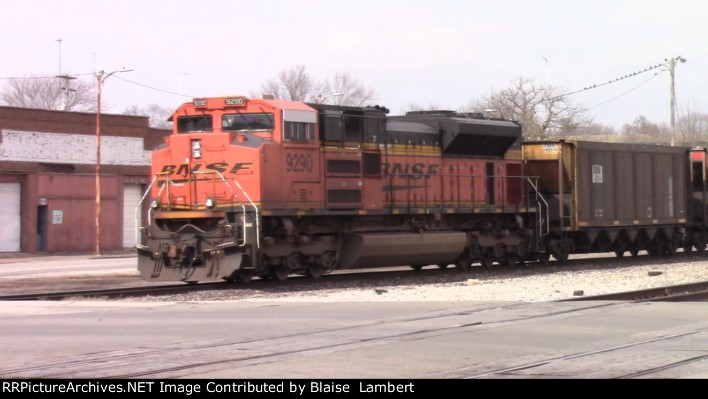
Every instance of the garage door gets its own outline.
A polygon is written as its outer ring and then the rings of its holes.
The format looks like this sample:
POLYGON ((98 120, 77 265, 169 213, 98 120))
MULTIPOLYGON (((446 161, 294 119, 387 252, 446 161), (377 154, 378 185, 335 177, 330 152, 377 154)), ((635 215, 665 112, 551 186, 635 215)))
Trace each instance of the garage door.
POLYGON ((0 183, 0 219, 0 252, 15 252, 20 251, 20 183, 0 183))
MULTIPOLYGON (((139 203, 142 195, 142 185, 124 185, 124 209, 123 213, 124 217, 123 227, 123 246, 126 248, 131 248, 135 246, 135 237, 136 227, 135 210, 139 203)), ((139 227, 142 223, 141 214, 139 211, 137 221, 139 227)))

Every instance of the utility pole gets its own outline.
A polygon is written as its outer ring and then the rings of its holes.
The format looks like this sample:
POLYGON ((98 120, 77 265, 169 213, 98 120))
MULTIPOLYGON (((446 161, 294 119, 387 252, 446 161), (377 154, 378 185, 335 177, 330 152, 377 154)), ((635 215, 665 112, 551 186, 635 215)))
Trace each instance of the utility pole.
POLYGON ((675 70, 676 62, 679 61, 684 64, 687 60, 679 55, 678 57, 673 58, 665 59, 666 63, 670 76, 670 122, 672 131, 671 146, 674 146, 676 141, 676 129, 675 122, 676 116, 675 93, 675 70))
POLYGON ((55 76, 61 80, 60 86, 61 92, 61 102, 62 110, 66 111, 68 107, 69 99, 69 91, 76 91, 69 88, 69 81, 77 78, 72 76, 62 74, 62 68, 61 47, 62 39, 57 39, 59 50, 59 75, 55 76))
POLYGON ((95 181, 95 191, 96 195, 95 200, 95 235, 96 233, 95 251, 96 255, 100 255, 100 246, 101 242, 100 238, 101 230, 100 220, 101 212, 101 181, 100 177, 101 155, 101 126, 100 122, 101 118, 101 103, 102 87, 105 81, 111 76, 116 73, 133 71, 124 69, 111 72, 106 74, 103 70, 96 72, 96 94, 97 103, 96 114, 96 164, 95 168, 96 172, 95 181))

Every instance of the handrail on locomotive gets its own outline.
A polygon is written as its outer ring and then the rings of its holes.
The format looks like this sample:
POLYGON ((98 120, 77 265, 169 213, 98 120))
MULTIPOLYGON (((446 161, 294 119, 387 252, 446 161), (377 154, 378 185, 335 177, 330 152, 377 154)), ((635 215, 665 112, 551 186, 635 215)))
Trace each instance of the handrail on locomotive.
MULTIPOLYGON (((157 195, 152 199, 161 203, 163 198, 163 190, 167 191, 167 209, 171 209, 171 199, 169 186, 174 185, 181 185, 184 183, 174 183, 171 179, 169 173, 160 172, 156 174, 153 178, 135 209, 135 236, 136 248, 145 249, 149 249, 139 241, 139 233, 143 228, 139 226, 139 215, 142 210, 142 205, 146 198, 150 194, 155 183, 163 182, 161 185, 157 195), (161 176, 165 180, 160 180, 161 176)), ((213 179, 217 174, 221 182, 223 182, 232 194, 232 199, 236 199, 242 210, 242 221, 241 225, 243 233, 239 247, 246 247, 248 240, 247 227, 252 227, 252 224, 247 222, 246 218, 248 213, 246 206, 221 172, 213 169, 208 171, 193 171, 191 175, 212 175, 213 179)), ((259 211, 258 207, 252 200, 244 188, 234 179, 233 181, 241 192, 246 198, 253 209, 255 219, 256 233, 256 248, 260 248, 260 232, 259 211)), ((148 225, 152 224, 151 215, 154 210, 151 206, 147 211, 148 221, 148 225)), ((187 183, 191 185, 197 183, 197 177, 189 176, 187 183)), ((191 206, 200 204, 192 204, 191 206)))

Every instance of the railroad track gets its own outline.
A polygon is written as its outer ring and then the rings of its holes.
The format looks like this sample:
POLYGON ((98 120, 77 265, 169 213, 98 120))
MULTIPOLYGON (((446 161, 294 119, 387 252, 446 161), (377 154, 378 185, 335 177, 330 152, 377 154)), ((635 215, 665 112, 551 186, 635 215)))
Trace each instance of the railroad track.
POLYGON ((170 295, 198 291, 233 288, 227 283, 206 283, 198 285, 184 285, 186 284, 136 287, 88 290, 68 291, 63 291, 39 293, 20 294, 14 295, 0 296, 0 301, 26 301, 49 300, 63 300, 71 298, 109 298, 113 299, 120 298, 137 297, 153 295, 170 295))
POLYGON ((638 302, 649 301, 685 302, 692 301, 708 301, 708 281, 703 282, 661 287, 639 290, 599 295, 566 299, 561 301, 592 301, 607 300, 636 301, 638 302))
MULTIPOLYGON (((613 257, 597 257, 574 259, 565 265, 555 264, 545 265, 537 263, 509 266, 494 266, 490 268, 475 266, 467 270, 453 269, 441 270, 434 266, 427 267, 419 271, 414 271, 407 267, 344 270, 336 271, 317 280, 302 276, 293 276, 284 282, 256 279, 249 284, 233 284, 225 282, 202 283, 195 285, 188 285, 181 283, 166 285, 148 285, 135 277, 135 284, 141 285, 125 288, 101 288, 101 281, 90 282, 85 289, 57 291, 58 282, 54 281, 45 288, 36 287, 44 292, 22 293, 0 296, 0 301, 61 300, 69 298, 93 298, 112 299, 134 297, 175 295, 203 291, 224 290, 262 291, 276 294, 297 290, 305 290, 314 291, 331 289, 333 285, 341 289, 366 286, 376 287, 383 280, 387 285, 430 284, 463 282, 470 278, 502 278, 524 274, 540 275, 561 272, 611 268, 641 264, 662 264, 687 261, 687 256, 678 256, 673 258, 645 257, 617 259, 613 257), (606 263, 610 259, 615 262, 606 263)), ((643 298, 622 297, 626 293, 620 293, 619 296, 601 296, 574 298, 569 300, 638 300, 643 298)), ((662 293, 670 288, 675 294, 681 290, 676 288, 664 287, 651 290, 662 293)), ((683 300, 699 300, 684 295, 683 300)), ((697 299, 699 294, 692 294, 697 299)), ((642 297, 649 298, 649 294, 642 297)))

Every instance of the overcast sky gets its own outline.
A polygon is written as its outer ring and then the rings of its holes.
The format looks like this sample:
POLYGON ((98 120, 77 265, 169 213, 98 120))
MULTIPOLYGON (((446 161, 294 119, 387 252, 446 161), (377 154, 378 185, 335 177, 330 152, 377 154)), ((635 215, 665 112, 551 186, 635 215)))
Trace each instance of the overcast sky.
MULTIPOLYGON (((684 56, 689 61, 676 67, 676 89, 679 107, 708 112, 708 0, 540 0, 532 1, 406 0, 346 1, 288 0, 173 1, 32 0, 3 3, 0 78, 33 75, 56 75, 59 71, 59 38, 61 42, 62 73, 90 73, 95 69, 111 71, 125 67, 135 71, 120 76, 148 86, 196 97, 259 92, 260 85, 283 69, 302 63, 315 78, 322 79, 337 71, 349 73, 377 92, 377 103, 389 107, 393 113, 403 113, 411 103, 457 109, 490 90, 507 87, 512 78, 523 76, 550 83, 570 92, 594 84, 603 83, 663 62, 666 57, 684 56)), ((669 122, 669 74, 664 72, 653 78, 650 72, 605 87, 574 95, 572 99, 588 107, 596 122, 620 127, 641 114, 656 122, 669 122)), ((155 103, 172 108, 190 98, 164 93, 112 78, 105 84, 103 98, 110 106, 109 112, 120 113, 128 106, 155 103)))

